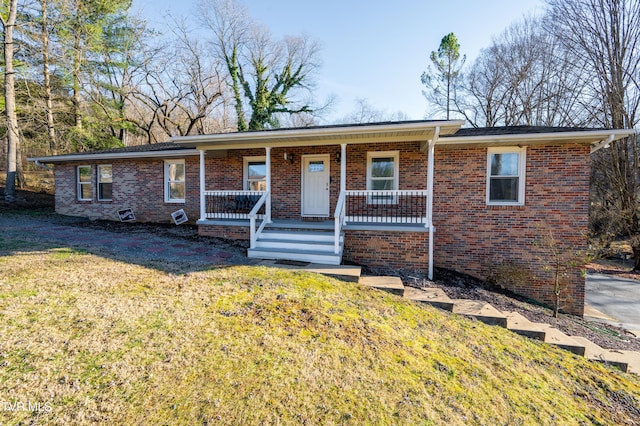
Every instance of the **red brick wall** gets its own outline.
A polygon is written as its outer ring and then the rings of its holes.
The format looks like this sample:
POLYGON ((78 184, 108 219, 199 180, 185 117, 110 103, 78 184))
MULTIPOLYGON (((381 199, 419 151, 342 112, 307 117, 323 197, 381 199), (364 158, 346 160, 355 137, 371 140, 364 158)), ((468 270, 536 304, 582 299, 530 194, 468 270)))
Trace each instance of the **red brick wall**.
POLYGON ((183 208, 192 224, 199 218, 199 184, 198 157, 185 157, 186 183, 185 203, 164 203, 164 159, 96 161, 90 162, 77 162, 55 165, 55 196, 56 212, 64 215, 86 217, 91 219, 120 220, 116 211, 132 207, 138 222, 172 222, 170 213, 183 208), (92 181, 93 197, 92 201, 78 201, 76 190, 76 169, 77 165, 90 165, 92 169, 92 181), (113 177, 112 194, 112 201, 97 201, 97 168, 98 164, 111 164, 113 177))
POLYGON ((216 225, 200 225, 198 228, 199 235, 221 238, 232 240, 250 240, 250 231, 248 227, 244 226, 216 225))
POLYGON ((345 231, 345 242, 343 256, 343 261, 353 262, 358 264, 376 268, 382 268, 418 270, 426 270, 428 266, 428 232, 405 232, 365 231, 345 231))
MULTIPOLYGON (((587 240, 590 158, 589 145, 537 146, 527 147, 526 157, 527 161, 525 199, 525 206, 486 206, 486 178, 487 148, 436 149, 435 165, 434 202, 435 247, 434 265, 483 278, 501 270, 500 282, 513 291, 552 305, 554 300, 551 272, 546 269, 550 260, 549 245, 544 240, 551 230, 565 257, 570 251, 587 250, 587 240)), ((569 312, 582 314, 584 301, 584 280, 578 267, 567 273, 562 296, 562 308, 569 312)))

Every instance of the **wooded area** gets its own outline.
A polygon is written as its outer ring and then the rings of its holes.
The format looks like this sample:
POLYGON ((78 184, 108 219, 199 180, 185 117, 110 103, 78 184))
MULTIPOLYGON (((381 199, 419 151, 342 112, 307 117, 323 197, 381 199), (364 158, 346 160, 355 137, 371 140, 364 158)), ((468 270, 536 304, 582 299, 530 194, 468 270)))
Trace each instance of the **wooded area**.
POLYGON ((3 0, 0 10, 5 43, 4 60, 4 90, 1 107, 5 110, 4 141, 7 151, 2 163, 16 169, 18 186, 22 183, 20 168, 27 156, 56 154, 166 141, 169 137, 237 130, 249 130, 286 125, 305 125, 313 120, 312 112, 320 110, 314 103, 312 89, 319 58, 318 43, 305 36, 289 36, 280 40, 273 37, 268 30, 252 19, 244 8, 233 0, 200 0, 201 14, 188 22, 177 20, 168 23, 167 31, 162 34, 131 13, 131 0, 3 0))

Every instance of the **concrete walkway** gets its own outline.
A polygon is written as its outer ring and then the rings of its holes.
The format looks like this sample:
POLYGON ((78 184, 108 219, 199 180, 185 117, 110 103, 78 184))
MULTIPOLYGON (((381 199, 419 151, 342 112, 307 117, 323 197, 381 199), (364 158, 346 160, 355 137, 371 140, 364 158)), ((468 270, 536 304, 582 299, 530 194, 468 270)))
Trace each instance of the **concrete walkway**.
POLYGON ((627 329, 637 336, 640 336, 640 281, 600 274, 588 274, 586 282, 586 291, 585 298, 588 305, 605 314, 612 319, 600 319, 627 329))

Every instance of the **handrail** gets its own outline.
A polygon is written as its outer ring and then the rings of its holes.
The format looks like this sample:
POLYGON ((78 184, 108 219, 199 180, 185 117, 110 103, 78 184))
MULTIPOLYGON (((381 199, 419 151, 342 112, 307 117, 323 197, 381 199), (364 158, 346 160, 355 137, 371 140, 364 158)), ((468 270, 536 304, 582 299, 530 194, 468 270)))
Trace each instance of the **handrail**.
POLYGON ((207 190, 202 192, 205 200, 205 213, 204 215, 206 219, 249 219, 249 212, 256 202, 266 191, 238 190, 207 190))
POLYGON ((346 195, 359 195, 363 194, 382 195, 413 195, 426 196, 428 192, 427 190, 348 190, 345 191, 346 195))
POLYGON ((344 190, 345 196, 344 205, 345 222, 379 223, 426 224, 426 201, 428 194, 428 190, 417 189, 413 190, 344 190))
POLYGON ((334 253, 339 255, 340 247, 340 235, 342 227, 345 217, 345 208, 346 192, 342 190, 337 202, 335 211, 334 216, 335 223, 334 230, 334 253))
POLYGON ((263 194, 252 209, 249 214, 250 222, 250 248, 255 248, 256 243, 258 235, 262 232, 268 220, 263 220, 259 228, 256 231, 255 225, 256 221, 256 217, 260 208, 264 205, 268 197, 269 193, 267 190, 263 194))
POLYGON ((259 194, 260 195, 264 194, 265 191, 243 190, 206 190, 204 191, 205 195, 250 195, 255 194, 255 195, 259 194))

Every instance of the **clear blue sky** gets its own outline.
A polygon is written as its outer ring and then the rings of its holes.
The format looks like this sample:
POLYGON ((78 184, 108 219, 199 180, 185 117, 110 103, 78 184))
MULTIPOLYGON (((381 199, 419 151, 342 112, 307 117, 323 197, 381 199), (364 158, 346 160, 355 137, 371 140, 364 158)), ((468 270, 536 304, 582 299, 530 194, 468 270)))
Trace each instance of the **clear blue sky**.
MULTIPOLYGON (((322 46, 321 55, 323 65, 319 73, 317 84, 318 97, 322 99, 333 93, 339 99, 328 121, 345 115, 354 110, 354 99, 365 98, 376 109, 392 112, 403 111, 410 119, 437 118, 442 117, 426 117, 427 103, 423 96, 420 76, 428 65, 430 52, 437 49, 442 37, 451 31, 455 33, 461 45, 461 52, 467 55, 467 62, 474 60, 481 48, 489 46, 492 38, 524 15, 540 12, 544 6, 542 0, 456 0, 440 1, 418 0, 377 1, 371 0, 326 0, 322 1, 278 0, 244 0, 253 18, 267 26, 277 36, 305 33, 318 40, 322 46)), ((168 14, 187 18, 197 25, 194 17, 196 0, 134 0, 133 9, 157 28, 165 26, 163 17, 168 14)))

